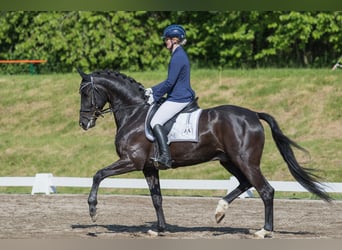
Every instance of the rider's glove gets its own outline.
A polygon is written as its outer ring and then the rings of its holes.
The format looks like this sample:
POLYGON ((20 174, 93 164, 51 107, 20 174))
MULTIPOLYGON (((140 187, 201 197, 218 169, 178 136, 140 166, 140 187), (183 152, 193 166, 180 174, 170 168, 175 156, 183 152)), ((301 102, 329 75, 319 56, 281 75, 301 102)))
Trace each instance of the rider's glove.
POLYGON ((146 90, 145 88, 145 96, 147 100, 147 102, 150 106, 154 101, 153 94, 153 90, 151 88, 147 88, 146 90))
POLYGON ((153 92, 152 88, 148 88, 144 90, 146 91, 144 92, 146 97, 150 97, 149 96, 154 93, 153 92))

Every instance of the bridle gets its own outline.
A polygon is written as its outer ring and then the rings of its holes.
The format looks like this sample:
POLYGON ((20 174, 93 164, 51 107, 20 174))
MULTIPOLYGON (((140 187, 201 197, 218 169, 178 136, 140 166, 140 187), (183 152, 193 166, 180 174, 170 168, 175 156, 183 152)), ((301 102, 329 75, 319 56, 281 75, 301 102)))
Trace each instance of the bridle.
POLYGON ((93 78, 93 76, 90 76, 90 81, 85 83, 84 84, 80 89, 80 94, 84 88, 90 84, 91 86, 91 105, 92 105, 91 109, 80 109, 80 113, 92 113, 93 117, 92 119, 98 118, 99 116, 104 117, 104 114, 108 113, 113 112, 113 109, 110 107, 105 109, 101 109, 97 106, 96 101, 95 91, 98 91, 99 93, 98 89, 95 84, 93 78))
MULTIPOLYGON (((91 109, 80 109, 80 113, 92 113, 92 118, 89 120, 94 120, 98 118, 99 116, 104 117, 104 114, 113 112, 114 113, 115 113, 120 110, 132 109, 137 107, 137 104, 124 106, 125 107, 120 106, 115 108, 109 107, 110 108, 101 109, 97 106, 96 101, 95 91, 99 91, 93 80, 93 76, 90 76, 90 81, 85 83, 81 86, 79 92, 80 90, 80 94, 84 88, 90 84, 91 86, 91 109)), ((146 101, 138 104, 139 106, 142 105, 147 105, 146 101)))

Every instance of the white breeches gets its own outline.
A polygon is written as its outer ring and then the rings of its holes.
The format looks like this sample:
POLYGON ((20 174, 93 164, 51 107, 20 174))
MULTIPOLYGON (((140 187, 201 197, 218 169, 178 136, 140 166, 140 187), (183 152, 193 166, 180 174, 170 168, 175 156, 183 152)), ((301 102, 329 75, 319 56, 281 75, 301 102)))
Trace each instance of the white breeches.
POLYGON ((189 103, 189 102, 182 103, 167 101, 165 101, 159 108, 153 117, 150 123, 150 124, 152 128, 153 129, 155 125, 160 124, 158 125, 163 125, 169 120, 176 114, 186 107, 189 103))

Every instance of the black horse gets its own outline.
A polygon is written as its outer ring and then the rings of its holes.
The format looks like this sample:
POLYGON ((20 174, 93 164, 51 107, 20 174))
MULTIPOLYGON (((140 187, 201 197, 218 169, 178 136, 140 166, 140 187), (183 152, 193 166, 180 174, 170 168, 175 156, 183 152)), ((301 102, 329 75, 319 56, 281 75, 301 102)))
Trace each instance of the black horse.
MULTIPOLYGON (((240 185, 220 200, 216 209, 215 216, 217 223, 221 221, 229 204, 240 195, 252 187, 258 192, 264 204, 265 212, 265 220, 264 227, 255 234, 261 237, 271 236, 273 229, 273 205, 274 191, 261 172, 260 163, 265 139, 264 130, 260 119, 268 123, 272 131, 272 135, 277 147, 293 176, 304 188, 326 201, 332 200, 317 180, 317 176, 299 165, 291 148, 292 146, 305 151, 306 150, 283 134, 274 118, 267 113, 260 113, 241 107, 229 105, 225 105, 203 110, 199 119, 199 139, 198 143, 190 142, 179 142, 169 144, 172 158, 172 168, 194 165, 204 162, 218 160, 224 168, 237 178, 240 185)), ((107 177, 126 173, 132 171, 142 170, 148 184, 157 217, 157 232, 162 232, 166 229, 166 225, 162 205, 162 198, 159 179, 159 170, 154 167, 153 163, 150 159, 154 154, 155 146, 145 137, 144 122, 149 106, 145 101, 144 92, 144 87, 133 79, 121 73, 116 72, 104 71, 87 74, 79 70, 82 79, 80 87, 81 104, 79 125, 85 130, 95 126, 97 118, 107 112, 113 112, 117 129, 115 144, 119 160, 97 172, 93 178, 93 183, 88 200, 90 216, 95 221, 96 216, 97 194, 100 182, 107 177), (103 109, 106 103, 111 106, 107 109, 103 109)))

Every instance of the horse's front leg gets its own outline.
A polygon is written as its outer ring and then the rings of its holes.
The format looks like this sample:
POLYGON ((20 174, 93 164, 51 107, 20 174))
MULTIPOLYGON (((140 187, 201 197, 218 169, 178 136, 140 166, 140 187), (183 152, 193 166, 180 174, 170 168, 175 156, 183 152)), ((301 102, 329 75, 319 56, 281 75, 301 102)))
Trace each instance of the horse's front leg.
POLYGON ((112 164, 107 167, 100 170, 95 174, 93 178, 93 182, 91 190, 89 194, 88 200, 89 210, 90 216, 94 223, 96 221, 97 213, 96 215, 97 195, 99 186, 102 180, 110 176, 118 175, 137 170, 132 162, 128 160, 120 160, 112 164))
MULTIPOLYGON (((158 235, 160 232, 164 232, 166 228, 166 224, 163 210, 162 205, 162 196, 160 186, 159 175, 159 171, 153 167, 145 167, 143 171, 146 180, 149 187, 150 192, 153 204, 156 212, 157 218, 157 225, 158 235)), ((154 232, 150 230, 149 233, 154 234, 154 232)))

